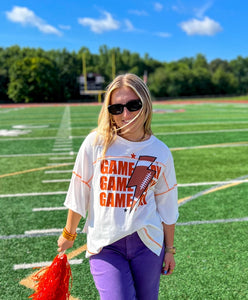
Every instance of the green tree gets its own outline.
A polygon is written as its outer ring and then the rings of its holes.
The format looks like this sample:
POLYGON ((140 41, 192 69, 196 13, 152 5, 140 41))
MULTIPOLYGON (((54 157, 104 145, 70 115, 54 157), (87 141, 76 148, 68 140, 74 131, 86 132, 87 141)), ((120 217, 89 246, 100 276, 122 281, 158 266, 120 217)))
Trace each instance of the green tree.
POLYGON ((237 79, 238 81, 237 93, 240 94, 247 94, 248 92, 248 58, 244 58, 240 56, 238 56, 236 60, 232 60, 229 64, 232 72, 237 79))
POLYGON ((53 101, 57 100, 57 77, 56 70, 53 63, 46 58, 34 57, 27 57, 17 61, 11 66, 10 71, 10 82, 8 90, 8 94, 9 98, 16 102, 27 102, 53 101))
POLYGON ((220 66, 213 75, 212 80, 215 87, 215 90, 217 94, 224 94, 222 95, 234 94, 236 91, 238 87, 238 81, 232 73, 228 72, 225 72, 220 66))
POLYGON ((148 83, 151 94, 155 97, 167 97, 168 95, 168 90, 167 92, 168 84, 169 80, 164 67, 160 67, 156 69, 155 72, 151 73, 148 78, 148 83))
POLYGON ((212 75, 210 71, 206 68, 198 67, 199 68, 194 68, 192 71, 192 75, 190 78, 189 91, 190 91, 189 95, 197 95, 195 96, 202 95, 212 95, 214 91, 213 88, 212 79, 212 75))

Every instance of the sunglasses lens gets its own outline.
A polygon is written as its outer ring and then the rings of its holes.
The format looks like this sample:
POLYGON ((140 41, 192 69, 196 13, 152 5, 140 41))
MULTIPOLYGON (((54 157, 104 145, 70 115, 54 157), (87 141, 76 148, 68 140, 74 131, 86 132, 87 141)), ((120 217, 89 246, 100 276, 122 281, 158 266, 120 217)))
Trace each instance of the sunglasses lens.
POLYGON ((135 100, 128 102, 126 105, 127 109, 132 112, 132 111, 136 111, 140 110, 142 106, 142 102, 139 100, 135 100))
POLYGON ((117 104, 109 105, 108 108, 109 113, 111 113, 113 115, 118 115, 123 113, 124 107, 125 107, 131 112, 137 111, 141 109, 142 108, 142 104, 141 100, 137 99, 138 100, 132 100, 125 104, 126 105, 121 104, 117 104))
POLYGON ((114 114, 112 115, 117 115, 122 113, 124 108, 125 107, 121 104, 115 104, 113 105, 109 105, 108 108, 109 113, 114 114))

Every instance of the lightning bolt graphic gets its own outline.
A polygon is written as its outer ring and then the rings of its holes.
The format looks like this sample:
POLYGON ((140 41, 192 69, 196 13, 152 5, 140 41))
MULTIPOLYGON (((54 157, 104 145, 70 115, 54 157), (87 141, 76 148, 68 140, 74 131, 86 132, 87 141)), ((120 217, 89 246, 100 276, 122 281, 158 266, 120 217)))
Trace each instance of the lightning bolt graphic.
POLYGON ((139 156, 139 158, 135 166, 132 174, 127 184, 127 188, 131 187, 135 187, 135 191, 134 194, 130 211, 131 212, 136 205, 138 205, 139 202, 142 195, 146 189, 156 173, 156 171, 154 170, 149 169, 152 164, 156 159, 156 157, 150 156, 139 156))

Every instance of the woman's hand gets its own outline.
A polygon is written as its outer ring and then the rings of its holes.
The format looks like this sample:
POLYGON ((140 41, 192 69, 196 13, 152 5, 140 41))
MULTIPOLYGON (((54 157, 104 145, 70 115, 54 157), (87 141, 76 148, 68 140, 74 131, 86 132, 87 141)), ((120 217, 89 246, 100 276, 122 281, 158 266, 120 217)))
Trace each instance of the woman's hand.
POLYGON ((165 253, 164 260, 164 267, 162 269, 162 274, 164 275, 168 275, 172 274, 174 270, 176 265, 174 257, 175 256, 171 253, 167 253, 169 252, 165 253))
POLYGON ((70 241, 65 238, 61 235, 60 236, 57 243, 58 244, 58 248, 57 251, 60 252, 64 251, 72 247, 74 243, 74 241, 70 241))

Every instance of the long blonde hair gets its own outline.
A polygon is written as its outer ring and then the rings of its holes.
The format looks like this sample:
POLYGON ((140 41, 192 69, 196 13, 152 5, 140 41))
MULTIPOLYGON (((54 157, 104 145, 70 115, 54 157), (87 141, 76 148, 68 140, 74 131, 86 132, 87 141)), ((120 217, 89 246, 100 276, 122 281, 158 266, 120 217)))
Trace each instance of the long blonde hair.
POLYGON ((150 93, 146 85, 143 80, 136 75, 129 73, 126 74, 117 76, 108 86, 105 95, 103 105, 99 114, 98 121, 98 127, 93 130, 97 132, 96 141, 98 143, 100 142, 103 146, 103 155, 105 155, 108 148, 115 140, 119 130, 116 125, 113 121, 112 115, 108 111, 108 107, 111 103, 111 97, 113 91, 122 87, 126 86, 132 89, 136 94, 142 102, 142 108, 139 113, 135 118, 140 116, 144 116, 144 135, 151 135, 152 133, 151 127, 152 113, 152 103, 150 93))

